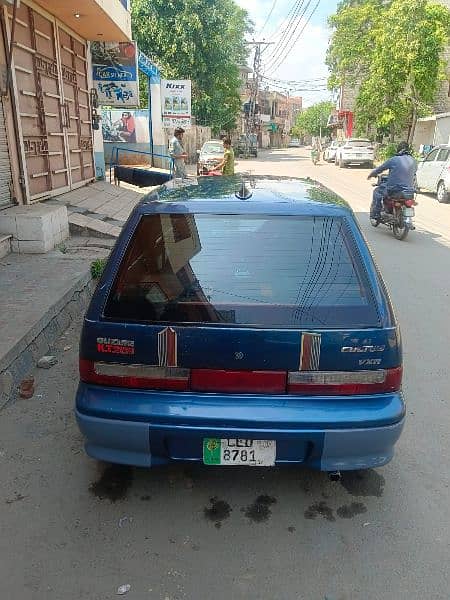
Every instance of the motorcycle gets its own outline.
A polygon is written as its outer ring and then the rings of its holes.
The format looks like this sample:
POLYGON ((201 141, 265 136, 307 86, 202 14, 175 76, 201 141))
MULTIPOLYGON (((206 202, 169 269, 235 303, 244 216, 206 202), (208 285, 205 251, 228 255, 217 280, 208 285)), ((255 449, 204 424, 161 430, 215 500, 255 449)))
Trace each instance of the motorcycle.
POLYGON ((319 152, 317 149, 313 148, 311 151, 311 159, 314 165, 318 165, 317 164, 319 160, 319 152))
MULTIPOLYGON (((410 231, 415 229, 413 218, 415 215, 415 208, 416 204, 415 197, 415 190, 393 192, 383 199, 383 204, 381 213, 379 217, 370 217, 370 222, 373 227, 377 227, 380 223, 390 227, 395 238, 399 240, 405 240, 410 231)), ((372 184, 375 188, 387 182, 387 175, 379 175, 377 183, 372 184)), ((371 207, 371 214, 373 211, 373 207, 371 207)))

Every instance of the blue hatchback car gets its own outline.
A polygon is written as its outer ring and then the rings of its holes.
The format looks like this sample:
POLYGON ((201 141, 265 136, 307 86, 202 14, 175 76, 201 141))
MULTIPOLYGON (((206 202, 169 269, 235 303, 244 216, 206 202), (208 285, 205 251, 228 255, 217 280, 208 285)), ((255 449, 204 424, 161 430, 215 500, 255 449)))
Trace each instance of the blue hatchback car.
POLYGON ((195 461, 210 465, 266 466, 296 464, 329 472, 382 466, 390 460, 404 424, 405 408, 401 390, 402 368, 401 338, 386 289, 350 208, 342 199, 310 180, 254 177, 245 186, 235 177, 209 178, 193 185, 145 197, 130 216, 114 248, 85 317, 80 348, 80 382, 76 400, 76 417, 90 456, 104 461, 147 467, 178 461, 195 461))

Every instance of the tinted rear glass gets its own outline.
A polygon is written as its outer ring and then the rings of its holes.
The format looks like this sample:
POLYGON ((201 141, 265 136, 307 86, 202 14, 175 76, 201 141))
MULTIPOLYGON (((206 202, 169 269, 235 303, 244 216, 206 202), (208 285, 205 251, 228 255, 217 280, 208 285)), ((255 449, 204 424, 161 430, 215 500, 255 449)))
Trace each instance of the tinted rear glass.
POLYGON ((105 317, 118 320, 160 323, 205 323, 289 328, 308 327, 344 328, 378 326, 378 317, 364 271, 344 219, 336 218, 196 214, 157 214, 143 217, 136 230, 121 265, 105 308, 105 317))

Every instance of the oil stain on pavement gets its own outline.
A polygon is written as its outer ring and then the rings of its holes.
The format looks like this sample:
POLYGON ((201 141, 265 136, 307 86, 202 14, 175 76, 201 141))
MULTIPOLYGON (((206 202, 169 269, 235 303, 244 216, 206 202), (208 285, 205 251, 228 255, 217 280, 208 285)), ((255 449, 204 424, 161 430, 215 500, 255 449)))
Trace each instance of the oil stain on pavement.
POLYGON ((210 506, 204 507, 204 515, 207 520, 214 522, 216 528, 220 529, 223 520, 228 519, 232 510, 228 503, 215 497, 210 499, 210 506))
POLYGON ((125 498, 133 480, 133 471, 131 467, 120 465, 108 465, 105 469, 99 480, 93 483, 89 488, 92 494, 101 500, 108 499, 112 502, 125 498))
POLYGON ((260 495, 255 501, 255 502, 243 510, 247 518, 255 522, 263 522, 268 520, 271 515, 271 511, 270 506, 277 502, 276 498, 266 495, 260 495))
POLYGON ((326 501, 323 501, 312 504, 304 513, 305 518, 310 520, 315 519, 319 516, 323 517, 328 521, 333 522, 336 520, 333 514, 333 509, 327 505, 326 501))
POLYGON ((343 486, 350 495, 355 496, 366 497, 371 496, 381 498, 384 492, 385 480, 381 475, 374 470, 369 469, 364 471, 347 471, 342 473, 341 485, 343 486))
POLYGON ((362 503, 354 502, 349 505, 343 505, 337 509, 337 515, 341 518, 350 519, 358 515, 363 514, 367 511, 367 507, 362 503))

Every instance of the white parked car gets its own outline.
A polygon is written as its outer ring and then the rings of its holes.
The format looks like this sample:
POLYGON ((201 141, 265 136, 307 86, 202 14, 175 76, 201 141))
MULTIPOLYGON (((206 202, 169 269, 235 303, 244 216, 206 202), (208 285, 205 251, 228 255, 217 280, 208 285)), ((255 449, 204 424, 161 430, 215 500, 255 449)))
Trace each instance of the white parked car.
POLYGON ((335 159, 335 164, 342 168, 351 164, 368 166, 369 168, 373 168, 374 162, 374 148, 372 142, 367 139, 350 138, 344 142, 341 146, 337 148, 335 159))
POLYGON ((331 143, 324 151, 323 156, 323 160, 327 162, 333 162, 335 159, 337 150, 339 147, 343 142, 342 142, 335 140, 331 142, 331 143))
POLYGON ((450 201, 450 145, 441 145, 432 150, 419 162, 416 176, 418 189, 435 193, 439 202, 445 203, 450 201))

